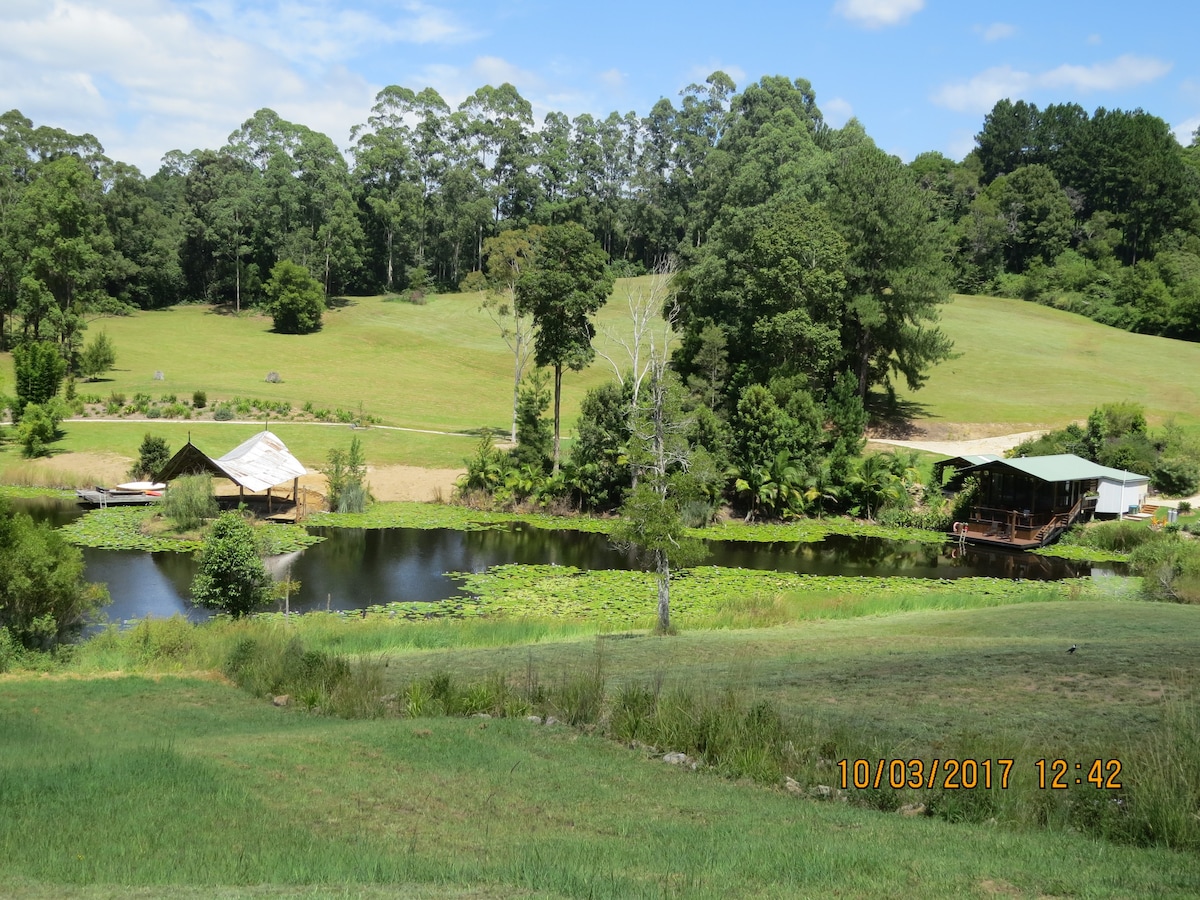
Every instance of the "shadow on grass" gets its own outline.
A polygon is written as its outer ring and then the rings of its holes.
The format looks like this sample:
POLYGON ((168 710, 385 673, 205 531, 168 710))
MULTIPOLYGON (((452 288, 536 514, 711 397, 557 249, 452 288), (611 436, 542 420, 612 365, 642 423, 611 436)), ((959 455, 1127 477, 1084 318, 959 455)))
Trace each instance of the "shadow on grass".
POLYGON ((873 392, 869 394, 865 405, 868 413, 868 426, 874 436, 893 439, 907 439, 919 436, 920 432, 913 423, 913 419, 927 419, 940 418, 924 405, 916 401, 904 400, 873 392))

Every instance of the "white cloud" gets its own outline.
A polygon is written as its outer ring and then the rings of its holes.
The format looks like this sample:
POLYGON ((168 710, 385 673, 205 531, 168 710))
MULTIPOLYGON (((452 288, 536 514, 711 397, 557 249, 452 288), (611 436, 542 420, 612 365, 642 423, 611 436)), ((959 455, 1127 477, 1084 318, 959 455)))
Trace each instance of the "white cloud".
POLYGON ((628 75, 616 68, 612 68, 600 73, 597 77, 601 85, 606 89, 615 91, 623 88, 627 81, 628 75))
POLYGON ((1038 82, 1047 87, 1070 87, 1081 91, 1112 90, 1148 83, 1156 80, 1169 72, 1172 67, 1170 63, 1147 57, 1139 57, 1126 54, 1108 63, 1101 63, 1090 66, 1062 65, 1040 76, 1038 82))
POLYGON ((274 0, 266 3, 243 0, 201 0, 196 6, 205 11, 216 27, 230 35, 253 35, 256 42, 295 62, 345 60, 360 52, 390 44, 452 44, 474 39, 478 34, 458 21, 452 13, 417 2, 400 3, 403 11, 381 17, 365 10, 349 8, 350 4, 328 0, 274 0))
POLYGON ((346 142, 350 126, 364 118, 374 93, 363 79, 335 65, 305 75, 281 53, 253 42, 257 33, 229 34, 214 26, 213 6, 198 13, 184 11, 174 0, 124 0, 99 3, 86 0, 27 0, 19 9, 7 4, 0 11, 0 108, 18 108, 37 123, 96 135, 112 157, 133 163, 148 174, 156 170, 163 153, 174 148, 220 147, 235 128, 259 108, 271 107, 283 116, 328 134, 339 146, 346 142))
POLYGON ((992 42, 1009 38, 1015 35, 1017 30, 1016 27, 1010 24, 997 22, 984 27, 979 27, 976 29, 981 35, 985 42, 992 42))
POLYGON ((988 69, 965 82, 945 85, 933 95, 933 103, 959 112, 987 112, 999 99, 1020 97, 1039 90, 1068 88, 1081 92, 1124 89, 1157 80, 1171 70, 1171 64, 1153 58, 1124 55, 1114 60, 1089 66, 1062 65, 1042 73, 1030 73, 1003 66, 988 69))
POLYGON ((1173 133, 1180 144, 1186 147, 1190 146, 1197 131, 1200 127, 1200 114, 1180 123, 1172 128, 1173 133))
POLYGON ((482 56, 475 59, 470 68, 473 77, 478 81, 477 87, 485 83, 495 86, 506 82, 514 85, 520 90, 523 86, 526 90, 538 88, 542 83, 542 79, 534 73, 520 68, 502 58, 494 56, 482 56))
POLYGON ((840 97, 834 97, 827 101, 820 103, 819 106, 826 122, 833 127, 841 128, 853 115, 853 107, 849 102, 840 97))
POLYGON ((943 86, 933 97, 935 104, 960 112, 970 112, 989 111, 998 100, 1027 92, 1035 77, 1007 66, 990 68, 974 76, 968 82, 943 86))
POLYGON ((834 11, 849 20, 868 28, 879 28, 901 24, 924 7, 924 0, 837 0, 834 11))

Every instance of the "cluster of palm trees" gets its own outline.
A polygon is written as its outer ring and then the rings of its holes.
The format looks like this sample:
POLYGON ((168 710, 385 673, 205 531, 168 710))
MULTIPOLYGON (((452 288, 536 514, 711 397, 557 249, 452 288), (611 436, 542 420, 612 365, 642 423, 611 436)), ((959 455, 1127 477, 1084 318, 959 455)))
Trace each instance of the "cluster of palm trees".
POLYGON ((741 472, 734 482, 734 490, 746 509, 747 522, 757 519, 786 519, 837 512, 873 519, 886 507, 910 508, 921 483, 917 452, 909 450, 897 450, 884 453, 869 454, 848 460, 840 467, 836 461, 825 460, 811 471, 800 465, 785 452, 778 453, 770 463, 741 472))

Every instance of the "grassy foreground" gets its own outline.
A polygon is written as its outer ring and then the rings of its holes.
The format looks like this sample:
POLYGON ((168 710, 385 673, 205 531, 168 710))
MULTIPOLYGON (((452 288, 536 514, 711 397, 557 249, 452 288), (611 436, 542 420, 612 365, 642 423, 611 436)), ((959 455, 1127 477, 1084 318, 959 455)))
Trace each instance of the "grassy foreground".
POLYGON ((42 676, 0 675, 0 895, 21 897, 202 896, 628 897, 967 896, 1195 896, 1200 889, 1196 852, 1126 845, 1077 833, 1088 815, 1120 816, 1123 803, 1138 805, 1162 766, 1188 765, 1200 684, 1193 660, 1200 608, 1084 598, 994 606, 984 598, 914 611, 902 595, 862 596, 857 616, 809 619, 819 594, 801 591, 742 604, 705 620, 708 627, 665 639, 638 632, 604 633, 589 619, 494 619, 413 623, 328 615, 191 626, 179 620, 108 633, 82 646, 70 662, 42 676), (910 792, 829 802, 791 794, 778 782, 721 777, 720 768, 691 772, 599 736, 602 731, 532 724, 523 718, 385 717, 351 721, 304 712, 302 703, 277 708, 208 674, 249 640, 286 641, 295 636, 311 649, 349 654, 389 692, 412 700, 415 685, 446 677, 465 685, 539 678, 551 697, 568 697, 581 674, 602 672, 611 699, 633 684, 773 706, 802 739, 794 750, 810 762, 798 778, 837 785, 832 758, 1013 757, 1013 787, 989 792, 910 792), (1122 759, 1124 792, 1038 790, 1032 763, 1041 757, 1122 759), (876 811, 924 801, 937 814, 912 817, 876 811))
POLYGON ((1187 896, 1200 888, 1193 859, 1179 854, 1105 846, 1073 835, 1003 833, 991 828, 885 816, 843 805, 803 802, 785 794, 675 770, 598 739, 514 720, 339 721, 275 709, 219 684, 191 679, 128 677, 89 681, 9 681, 0 700, 6 740, 0 748, 6 814, 0 822, 0 889, 8 896, 50 897, 151 896, 681 897, 879 895, 968 896, 988 893, 1187 896))

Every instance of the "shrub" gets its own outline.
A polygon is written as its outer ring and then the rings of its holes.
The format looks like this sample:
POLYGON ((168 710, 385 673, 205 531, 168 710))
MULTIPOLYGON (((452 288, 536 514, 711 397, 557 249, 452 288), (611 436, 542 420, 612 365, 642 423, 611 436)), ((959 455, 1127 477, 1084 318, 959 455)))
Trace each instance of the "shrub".
POLYGON ((219 510, 214 496, 212 477, 206 474, 184 476, 174 480, 165 494, 162 505, 163 513, 172 523, 178 531, 188 531, 198 528, 206 520, 216 516, 219 510))
POLYGON ((1142 592, 1148 599, 1172 601, 1186 603, 1200 603, 1200 543, 1182 537, 1178 532, 1156 535, 1156 540, 1144 544, 1132 552, 1130 563, 1132 570, 1143 577, 1142 592))
POLYGON ((265 380, 268 383, 274 384, 281 383, 282 380, 278 373, 274 371, 267 373, 265 380))
POLYGON ((124 406, 126 399, 124 392, 111 392, 109 399, 109 403, 120 407, 124 406))
POLYGON ((37 403, 29 402, 25 406, 18 424, 17 435, 25 458, 33 458, 48 455, 47 445, 54 440, 57 434, 57 423, 47 408, 37 403))
POLYGON ((201 390, 196 390, 192 396, 192 406, 196 409, 204 409, 207 405, 207 393, 201 390))
MULTIPOLYGON (((29 649, 51 649, 79 631, 108 600, 107 589, 102 585, 84 582, 84 563, 81 551, 67 543, 48 523, 35 523, 28 514, 12 512, 6 501, 0 499, 0 632, 6 633, 11 640, 29 649)), ((0 655, 9 652, 0 647, 0 655)))
POLYGON ((154 480, 159 472, 163 469, 171 457, 169 446, 164 438, 146 433, 139 448, 139 454, 138 458, 129 470, 129 477, 133 480, 154 480))
POLYGON ((328 454, 326 467, 320 471, 327 476, 328 486, 328 500, 330 509, 337 512, 362 512, 372 499, 366 481, 366 466, 361 442, 356 435, 352 440, 348 451, 344 451, 339 448, 331 449, 328 454))
POLYGON ((163 417, 163 409, 155 405, 146 409, 145 414, 148 419, 157 419, 163 417))
POLYGON ((18 421, 28 403, 44 404, 57 394, 67 367, 66 362, 52 342, 36 341, 15 346, 12 353, 15 374, 16 402, 13 419, 18 421))
POLYGON ((320 283, 310 275, 307 269, 287 259, 277 263, 272 270, 270 278, 264 287, 277 332, 289 334, 305 334, 319 329, 324 308, 324 292, 320 283))
POLYGON ((475 292, 487 290, 488 286, 486 277, 482 271, 476 270, 469 273, 460 281, 459 286, 460 292, 465 293, 475 292))
POLYGON ((228 404, 220 404, 214 409, 213 418, 216 421, 231 421, 234 417, 233 409, 228 404))
POLYGON ((1200 490, 1200 466, 1191 460, 1182 458, 1160 459, 1154 467, 1151 477, 1155 487, 1161 493, 1170 496, 1190 496, 1200 490))
POLYGON ((238 618, 269 602, 272 595, 271 579, 256 551, 253 530, 249 523, 237 512, 225 512, 217 518, 198 557, 198 570, 192 582, 191 592, 193 601, 199 605, 222 611, 238 618))

